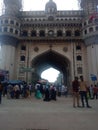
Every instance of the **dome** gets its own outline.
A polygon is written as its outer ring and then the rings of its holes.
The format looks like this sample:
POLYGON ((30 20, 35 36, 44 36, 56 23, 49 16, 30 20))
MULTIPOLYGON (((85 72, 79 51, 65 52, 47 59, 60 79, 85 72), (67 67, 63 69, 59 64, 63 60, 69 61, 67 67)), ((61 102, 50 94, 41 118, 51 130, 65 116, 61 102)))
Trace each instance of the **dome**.
POLYGON ((45 10, 47 13, 55 13, 57 10, 57 6, 55 2, 52 1, 54 0, 48 0, 50 1, 46 3, 45 10))

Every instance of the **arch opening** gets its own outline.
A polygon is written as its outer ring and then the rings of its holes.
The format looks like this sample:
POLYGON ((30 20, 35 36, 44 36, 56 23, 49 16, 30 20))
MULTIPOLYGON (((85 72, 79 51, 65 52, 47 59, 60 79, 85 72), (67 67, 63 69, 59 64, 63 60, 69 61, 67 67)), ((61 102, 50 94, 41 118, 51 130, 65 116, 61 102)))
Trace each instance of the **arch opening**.
POLYGON ((53 83, 57 82, 57 78, 58 78, 60 72, 57 70, 51 67, 52 68, 49 68, 45 70, 41 73, 41 78, 47 80, 49 81, 47 82, 53 83))
POLYGON ((47 70, 47 69, 52 67, 53 68, 59 71, 63 76, 62 83, 63 83, 68 86, 70 85, 70 80, 71 76, 70 72, 71 73, 70 61, 64 56, 54 51, 50 50, 37 56, 33 59, 31 65, 32 63, 32 68, 34 68, 34 72, 32 72, 32 81, 36 80, 37 82, 41 77, 41 75, 43 71, 47 70))

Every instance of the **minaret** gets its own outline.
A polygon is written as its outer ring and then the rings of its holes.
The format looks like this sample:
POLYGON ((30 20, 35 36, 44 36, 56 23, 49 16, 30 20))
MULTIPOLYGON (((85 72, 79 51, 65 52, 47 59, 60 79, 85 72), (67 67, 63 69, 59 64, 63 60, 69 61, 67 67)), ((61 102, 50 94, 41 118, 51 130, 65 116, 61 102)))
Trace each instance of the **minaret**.
POLYGON ((80 0, 81 2, 81 7, 83 10, 83 14, 82 25, 83 37, 85 44, 87 47, 87 56, 88 66, 89 64, 88 72, 89 82, 91 82, 92 84, 91 75, 95 75, 97 78, 98 80, 98 8, 97 10, 98 4, 98 0, 80 0))
POLYGON ((5 14, 16 15, 17 15, 22 8, 22 0, 4 0, 5 10, 5 14))
POLYGON ((80 0, 80 5, 86 15, 89 15, 93 13, 97 12, 97 10, 98 0, 80 0))
POLYGON ((9 71, 9 78, 11 79, 15 79, 15 70, 16 72, 15 68, 15 64, 16 60, 15 59, 16 49, 18 42, 18 40, 20 36, 20 12, 22 5, 22 0, 3 0, 5 6, 5 10, 2 16, 0 17, 0 21, 3 21, 0 24, 0 35, 1 51, 1 56, 2 54, 0 65, 1 69, 9 71))

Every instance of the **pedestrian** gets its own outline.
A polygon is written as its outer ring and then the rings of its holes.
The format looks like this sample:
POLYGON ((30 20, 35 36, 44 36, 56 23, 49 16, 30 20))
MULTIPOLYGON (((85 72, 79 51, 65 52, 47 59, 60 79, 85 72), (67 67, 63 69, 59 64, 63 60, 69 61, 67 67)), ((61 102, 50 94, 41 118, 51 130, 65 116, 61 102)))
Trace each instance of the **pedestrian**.
POLYGON ((35 96, 37 99, 41 99, 42 97, 42 95, 40 91, 40 86, 41 86, 39 82, 37 82, 35 86, 35 96))
POLYGON ((94 98, 98 99, 98 88, 95 84, 94 86, 93 91, 93 99, 96 99, 94 98))
POLYGON ((50 96, 51 100, 55 100, 56 102, 56 86, 55 85, 51 85, 50 88, 50 96))
POLYGON ((61 97, 62 88, 60 84, 58 87, 58 96, 61 97))
POLYGON ((30 82, 28 86, 29 90, 30 96, 32 95, 32 86, 30 82))
POLYGON ((83 78, 83 76, 80 76, 80 81, 81 79, 80 84, 80 93, 82 105, 82 107, 85 107, 84 99, 86 103, 86 105, 87 108, 91 108, 91 107, 88 102, 87 91, 87 87, 86 83, 83 78))
POLYGON ((67 91, 68 89, 66 88, 68 87, 63 84, 62 87, 62 95, 67 97, 67 91))
POLYGON ((79 106, 80 108, 79 99, 79 84, 78 77, 75 77, 74 82, 73 80, 72 85, 73 99, 73 107, 76 107, 76 103, 78 108, 79 106))
POLYGON ((93 99, 94 91, 93 87, 94 88, 95 87, 91 84, 89 88, 89 93, 90 99, 93 99))
POLYGON ((44 97, 43 101, 50 101, 50 95, 49 86, 47 84, 44 90, 44 97))
POLYGON ((2 101, 2 95, 3 87, 0 81, 0 105, 2 101))
POLYGON ((62 86, 61 90, 63 97, 65 94, 65 85, 63 83, 62 86))
POLYGON ((16 99, 19 99, 20 95, 20 89, 18 84, 17 83, 14 87, 14 94, 16 95, 14 95, 16 99))
POLYGON ((7 89, 7 98, 10 99, 11 97, 11 93, 13 86, 10 84, 8 84, 7 89))

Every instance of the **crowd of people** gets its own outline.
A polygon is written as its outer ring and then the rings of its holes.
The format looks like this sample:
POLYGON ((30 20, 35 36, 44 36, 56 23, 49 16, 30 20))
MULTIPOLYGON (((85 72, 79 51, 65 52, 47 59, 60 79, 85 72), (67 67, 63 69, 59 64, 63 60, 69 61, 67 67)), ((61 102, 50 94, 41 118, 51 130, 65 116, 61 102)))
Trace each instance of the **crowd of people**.
MULTIPOLYGON (((31 96, 32 94, 33 92, 35 96, 35 98, 39 99, 43 99, 43 101, 49 101, 53 100, 55 101, 57 100, 57 96, 62 97, 60 96, 64 96, 67 97, 68 93, 68 88, 64 84, 60 85, 52 84, 48 83, 44 83, 44 84, 38 81, 35 85, 36 86, 32 86, 32 84, 31 83, 27 84, 28 83, 24 82, 21 84, 2 84, 0 81, 0 103, 1 105, 2 97, 2 96, 6 96, 9 99, 14 99, 27 98, 31 96)), ((74 81, 72 81, 72 89, 73 103, 73 107, 83 107, 87 106, 85 107, 90 108, 92 107, 89 105, 88 99, 98 99, 98 86, 96 85, 92 85, 88 87, 86 84, 86 83, 83 78, 83 75, 82 77, 81 75, 80 80, 79 82, 78 77, 75 77, 74 81)))
POLYGON ((33 92, 34 93, 36 94, 34 94, 37 99, 43 99, 43 101, 57 100, 56 96, 58 95, 59 96, 63 95, 67 96, 67 87, 66 87, 63 85, 58 85, 58 86, 54 84, 44 83, 46 84, 41 83, 38 81, 35 85, 34 87, 31 83, 28 84, 25 82, 17 84, 13 84, 9 83, 8 85, 8 83, 2 84, 0 82, 0 102, 1 104, 2 96, 2 95, 7 97, 7 99, 14 99, 27 98, 31 96, 33 92))
POLYGON ((98 99, 98 87, 95 83, 95 85, 91 84, 88 88, 88 97, 91 99, 98 99))
POLYGON ((62 85, 48 84, 42 84, 38 82, 35 86, 35 97, 38 98, 42 98, 43 96, 43 100, 46 101, 55 100, 56 102, 56 97, 58 94, 59 97, 63 95, 63 96, 67 96, 67 92, 68 92, 67 88, 64 84, 62 85))
POLYGON ((13 99, 26 98, 30 95, 31 95, 32 91, 32 85, 29 83, 28 85, 25 81, 23 84, 13 84, 3 83, 3 85, 0 81, 0 104, 2 100, 2 96, 6 96, 8 100, 9 99, 13 99))
POLYGON ((35 97, 38 98, 42 98, 43 96, 43 100, 46 101, 55 100, 56 102, 56 90, 57 92, 56 86, 51 84, 52 85, 45 84, 47 85, 43 85, 39 83, 38 82, 35 86, 35 97))

